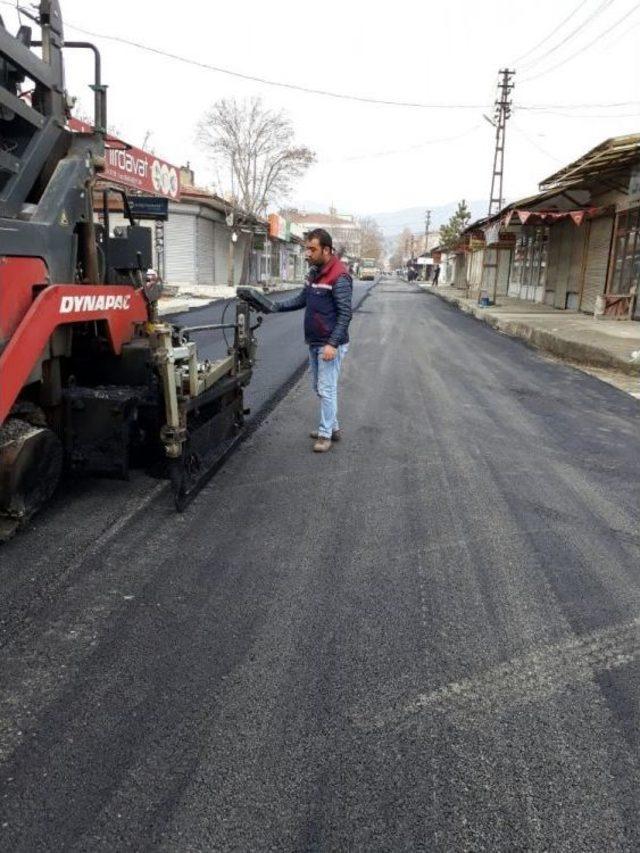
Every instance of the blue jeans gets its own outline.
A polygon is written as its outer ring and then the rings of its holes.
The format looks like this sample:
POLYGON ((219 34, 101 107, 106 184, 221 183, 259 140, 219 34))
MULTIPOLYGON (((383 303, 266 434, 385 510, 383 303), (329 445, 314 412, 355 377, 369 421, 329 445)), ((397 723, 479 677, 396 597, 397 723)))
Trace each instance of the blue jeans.
POLYGON ((329 439, 334 431, 339 429, 338 416, 338 401, 337 397, 338 381, 342 362, 348 351, 349 344, 344 344, 338 347, 335 359, 328 361, 323 360, 322 353, 324 346, 309 346, 309 363, 313 390, 320 399, 320 422, 317 435, 329 439))

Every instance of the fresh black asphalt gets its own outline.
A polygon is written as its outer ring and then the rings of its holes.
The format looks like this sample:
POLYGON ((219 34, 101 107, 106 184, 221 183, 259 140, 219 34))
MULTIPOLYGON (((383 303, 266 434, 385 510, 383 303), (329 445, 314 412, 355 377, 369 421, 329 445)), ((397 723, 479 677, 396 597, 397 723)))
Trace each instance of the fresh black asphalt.
POLYGON ((0 848, 15 851, 56 850, 520 850, 631 851, 640 848, 640 538, 637 521, 640 444, 637 401, 585 374, 553 362, 400 281, 378 284, 353 320, 352 346, 344 367, 341 418, 345 439, 326 455, 311 454, 309 433, 317 405, 303 377, 181 516, 159 497, 127 519, 127 498, 114 510, 117 483, 107 483, 102 502, 118 526, 96 538, 82 527, 93 523, 101 498, 90 489, 59 506, 1 551, 0 848))
MULTIPOLYGON (((102 542, 133 515, 141 511, 155 513, 152 503, 156 495, 164 508, 172 506, 166 481, 154 481, 144 471, 132 470, 128 481, 82 478, 64 481, 52 502, 30 522, 29 529, 7 547, 0 547, 0 580, 2 587, 0 598, 0 645, 18 631, 58 593, 86 557, 87 549, 92 553, 102 548, 102 542)), ((303 312, 291 312, 267 317, 257 333, 258 342, 257 363, 251 383, 245 394, 245 402, 250 411, 247 420, 248 430, 253 429, 305 369, 307 356, 303 335, 303 312)), ((165 319, 179 326, 200 325, 233 322, 233 300, 225 300, 185 313, 174 314, 165 319)), ((217 359, 226 356, 226 344, 221 331, 193 333, 200 359, 217 359)), ((358 310, 373 284, 355 281, 353 307, 358 310)), ((292 293, 284 293, 273 296, 280 301, 292 293)))

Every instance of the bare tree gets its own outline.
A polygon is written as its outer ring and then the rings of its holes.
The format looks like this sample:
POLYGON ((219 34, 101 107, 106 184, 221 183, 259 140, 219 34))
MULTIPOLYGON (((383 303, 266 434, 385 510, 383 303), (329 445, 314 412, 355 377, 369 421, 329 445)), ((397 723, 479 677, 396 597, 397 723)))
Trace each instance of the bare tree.
POLYGON ((377 260, 381 259, 384 253, 384 235, 379 225, 376 220, 370 217, 360 218, 359 223, 361 231, 361 246, 360 255, 364 258, 374 258, 377 260))
POLYGON ((234 99, 223 99, 216 102, 199 121, 197 132, 198 141, 210 154, 216 163, 227 170, 230 182, 231 196, 244 210, 257 215, 264 215, 268 205, 278 199, 286 198, 293 186, 315 160, 315 153, 309 148, 294 144, 294 130, 290 120, 284 111, 269 110, 258 97, 239 102, 234 99))
POLYGON ((395 249, 389 262, 393 268, 400 268, 404 266, 406 262, 412 255, 415 242, 415 239, 410 229, 406 226, 402 232, 396 239, 395 249))

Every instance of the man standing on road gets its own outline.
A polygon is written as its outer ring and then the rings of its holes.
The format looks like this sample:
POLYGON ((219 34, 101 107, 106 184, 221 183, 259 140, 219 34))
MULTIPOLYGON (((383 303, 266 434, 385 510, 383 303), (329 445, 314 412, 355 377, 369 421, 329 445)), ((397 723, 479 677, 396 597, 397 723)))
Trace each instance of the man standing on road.
POLYGON ((352 314, 352 279, 346 267, 333 253, 332 238, 326 230, 318 228, 307 233, 305 252, 309 270, 304 288, 292 298, 275 304, 276 312, 292 311, 305 308, 304 327, 305 339, 309 347, 309 360, 313 390, 320 399, 320 419, 318 429, 310 434, 315 440, 313 447, 314 452, 326 452, 330 450, 333 442, 340 440, 341 433, 338 421, 338 380, 343 360, 348 350, 349 340, 348 329, 352 314))

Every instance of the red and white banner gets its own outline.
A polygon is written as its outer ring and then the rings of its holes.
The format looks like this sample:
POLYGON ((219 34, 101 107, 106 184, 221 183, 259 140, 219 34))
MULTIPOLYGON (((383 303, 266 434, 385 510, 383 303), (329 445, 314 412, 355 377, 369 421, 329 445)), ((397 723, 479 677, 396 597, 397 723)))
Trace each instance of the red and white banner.
MULTIPOLYGON (((180 199, 180 172, 178 168, 141 149, 134 147, 111 135, 107 135, 105 143, 105 153, 106 165, 101 177, 127 187, 131 187, 144 193, 153 194, 176 200, 180 199)), ((92 126, 77 119, 71 118, 68 123, 70 129, 76 132, 93 132, 92 126)))
POLYGON ((504 225, 508 227, 511 222, 512 218, 517 217, 522 225, 525 225, 529 219, 534 218, 536 222, 543 223, 551 223, 569 218, 573 221, 575 225, 580 226, 584 220, 586 216, 594 216, 601 209, 597 207, 590 207, 585 209, 565 211, 525 210, 514 209, 509 211, 504 221, 504 225))

